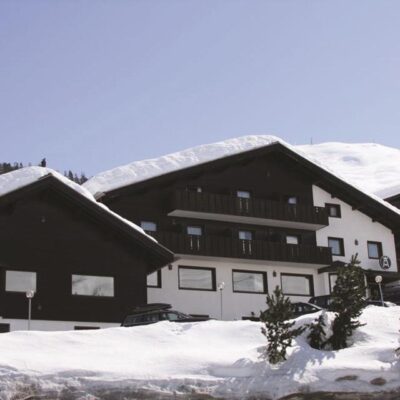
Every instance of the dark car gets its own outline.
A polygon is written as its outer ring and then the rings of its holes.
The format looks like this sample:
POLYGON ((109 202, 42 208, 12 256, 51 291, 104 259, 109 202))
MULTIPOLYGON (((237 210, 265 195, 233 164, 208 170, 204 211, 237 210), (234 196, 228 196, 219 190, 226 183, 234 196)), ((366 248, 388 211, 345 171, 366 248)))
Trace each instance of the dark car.
POLYGON ((162 303, 151 303, 153 304, 148 304, 134 308, 124 319, 121 325, 127 327, 151 324, 161 321, 182 322, 198 322, 207 320, 210 318, 194 317, 175 310, 171 310, 172 306, 170 304, 162 303))
POLYGON ((293 310, 293 314, 296 318, 300 316, 313 313, 318 312, 322 310, 322 308, 313 304, 302 302, 295 302, 297 303, 292 303, 293 310))
POLYGON ((309 303, 317 306, 323 309, 329 310, 332 302, 332 296, 330 295, 323 295, 319 296, 315 296, 310 298, 309 303))

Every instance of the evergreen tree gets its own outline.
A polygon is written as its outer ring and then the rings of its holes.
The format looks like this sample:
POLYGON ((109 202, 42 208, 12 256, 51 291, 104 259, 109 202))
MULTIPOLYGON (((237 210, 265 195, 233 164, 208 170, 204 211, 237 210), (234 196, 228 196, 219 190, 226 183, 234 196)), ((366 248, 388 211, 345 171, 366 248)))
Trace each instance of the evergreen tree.
POLYGON ((309 345, 314 348, 320 350, 325 346, 326 342, 326 333, 324 328, 326 327, 325 320, 325 314, 323 311, 321 315, 310 324, 307 326, 311 329, 307 337, 309 345))
POLYGON ((43 158, 40 163, 39 166, 44 167, 48 166, 47 165, 47 163, 46 158, 43 158))
POLYGON ((362 325, 358 320, 365 305, 365 290, 364 275, 362 269, 359 265, 358 254, 351 256, 350 263, 343 267, 339 267, 336 283, 333 290, 331 308, 336 314, 335 318, 332 324, 332 335, 328 341, 334 351, 348 347, 347 339, 352 335, 353 331, 362 325))
POLYGON ((303 327, 291 329, 295 322, 288 322, 288 320, 293 318, 293 312, 292 305, 289 298, 285 297, 279 287, 277 285, 271 297, 268 293, 266 301, 269 308, 260 314, 261 321, 265 323, 265 327, 262 328, 262 332, 266 337, 268 342, 267 347, 267 356, 270 363, 275 364, 280 362, 286 360, 286 349, 291 346, 293 339, 300 334, 304 329, 303 327))

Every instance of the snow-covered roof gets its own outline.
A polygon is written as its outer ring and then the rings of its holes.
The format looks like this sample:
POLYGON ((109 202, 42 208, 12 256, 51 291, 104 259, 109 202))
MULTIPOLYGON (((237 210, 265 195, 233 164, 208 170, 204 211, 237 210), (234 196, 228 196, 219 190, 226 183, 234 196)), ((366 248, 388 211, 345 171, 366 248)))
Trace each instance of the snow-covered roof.
POLYGON ((250 135, 195 147, 156 158, 133 162, 98 174, 87 181, 83 186, 94 195, 111 191, 169 173, 233 155, 279 143, 287 148, 365 194, 389 209, 400 215, 399 209, 384 201, 372 192, 377 189, 382 182, 383 187, 396 179, 400 179, 400 150, 372 143, 360 144, 328 143, 317 145, 311 145, 293 146, 278 137, 269 135, 250 135))
POLYGON ((387 199, 389 198, 400 194, 400 184, 396 184, 396 185, 389 187, 383 189, 375 193, 377 196, 383 199, 387 199))
POLYGON ((118 219, 136 231, 140 232, 141 234, 154 241, 156 240, 144 232, 142 228, 112 211, 102 203, 97 202, 91 193, 84 187, 70 180, 53 169, 36 166, 31 166, 0 175, 0 196, 2 196, 31 184, 49 175, 55 178, 89 200, 93 202, 94 206, 104 210, 115 218, 118 219))

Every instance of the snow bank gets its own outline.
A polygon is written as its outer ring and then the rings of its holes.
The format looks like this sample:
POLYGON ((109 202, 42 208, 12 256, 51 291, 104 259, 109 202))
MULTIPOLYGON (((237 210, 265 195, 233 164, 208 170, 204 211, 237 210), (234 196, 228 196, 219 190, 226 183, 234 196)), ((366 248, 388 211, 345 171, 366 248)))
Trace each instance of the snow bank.
MULTIPOLYGON (((358 329, 354 337, 354 346, 338 351, 320 351, 310 348, 305 340, 305 334, 297 339, 290 350, 288 360, 279 366, 270 366, 263 357, 265 338, 260 332, 261 324, 248 321, 187 323, 179 324, 165 321, 152 325, 129 328, 112 328, 96 331, 48 332, 14 332, 0 335, 0 391, 11 396, 15 387, 15 378, 28 380, 43 388, 56 387, 60 390, 66 387, 78 387, 82 392, 97 385, 104 388, 125 387, 132 389, 149 389, 160 392, 187 391, 206 393, 219 397, 243 399, 261 394, 275 399, 288 394, 300 391, 356 391, 367 392, 400 388, 400 364, 393 350, 398 347, 400 307, 384 308, 370 306, 363 312, 362 321, 368 324, 358 329), (370 384, 370 379, 383 377, 387 382, 383 388, 370 384), (335 380, 348 375, 357 375, 357 380, 335 380)), ((309 322, 319 314, 298 318, 299 325, 309 322)))
POLYGON ((103 204, 97 202, 91 193, 84 187, 70 180, 53 169, 36 166, 29 167, 23 168, 0 175, 0 197, 6 194, 19 189, 43 178, 46 176, 51 175, 81 195, 85 197, 94 203, 96 207, 100 207, 114 217, 122 221, 130 227, 138 231, 155 242, 155 239, 144 232, 142 228, 133 223, 110 210, 110 209, 103 204))

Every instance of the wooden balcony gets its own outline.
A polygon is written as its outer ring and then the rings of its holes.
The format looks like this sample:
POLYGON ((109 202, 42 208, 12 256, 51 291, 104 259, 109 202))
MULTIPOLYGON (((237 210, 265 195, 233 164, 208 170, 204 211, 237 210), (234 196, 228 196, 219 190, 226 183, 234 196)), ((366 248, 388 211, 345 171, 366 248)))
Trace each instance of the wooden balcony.
POLYGON ((236 258, 256 260, 263 260, 295 263, 323 265, 330 265, 332 261, 331 249, 327 247, 304 245, 294 245, 256 240, 244 240, 215 236, 199 236, 180 234, 169 232, 158 232, 153 235, 160 243, 176 254, 195 255, 213 257, 236 258))
POLYGON ((202 193, 180 190, 175 192, 172 204, 172 209, 168 215, 173 216, 204 219, 238 223, 280 227, 297 229, 316 230, 323 228, 329 224, 326 208, 303 205, 291 205, 269 200, 252 198, 248 199, 234 196, 223 195, 208 193, 202 193))

